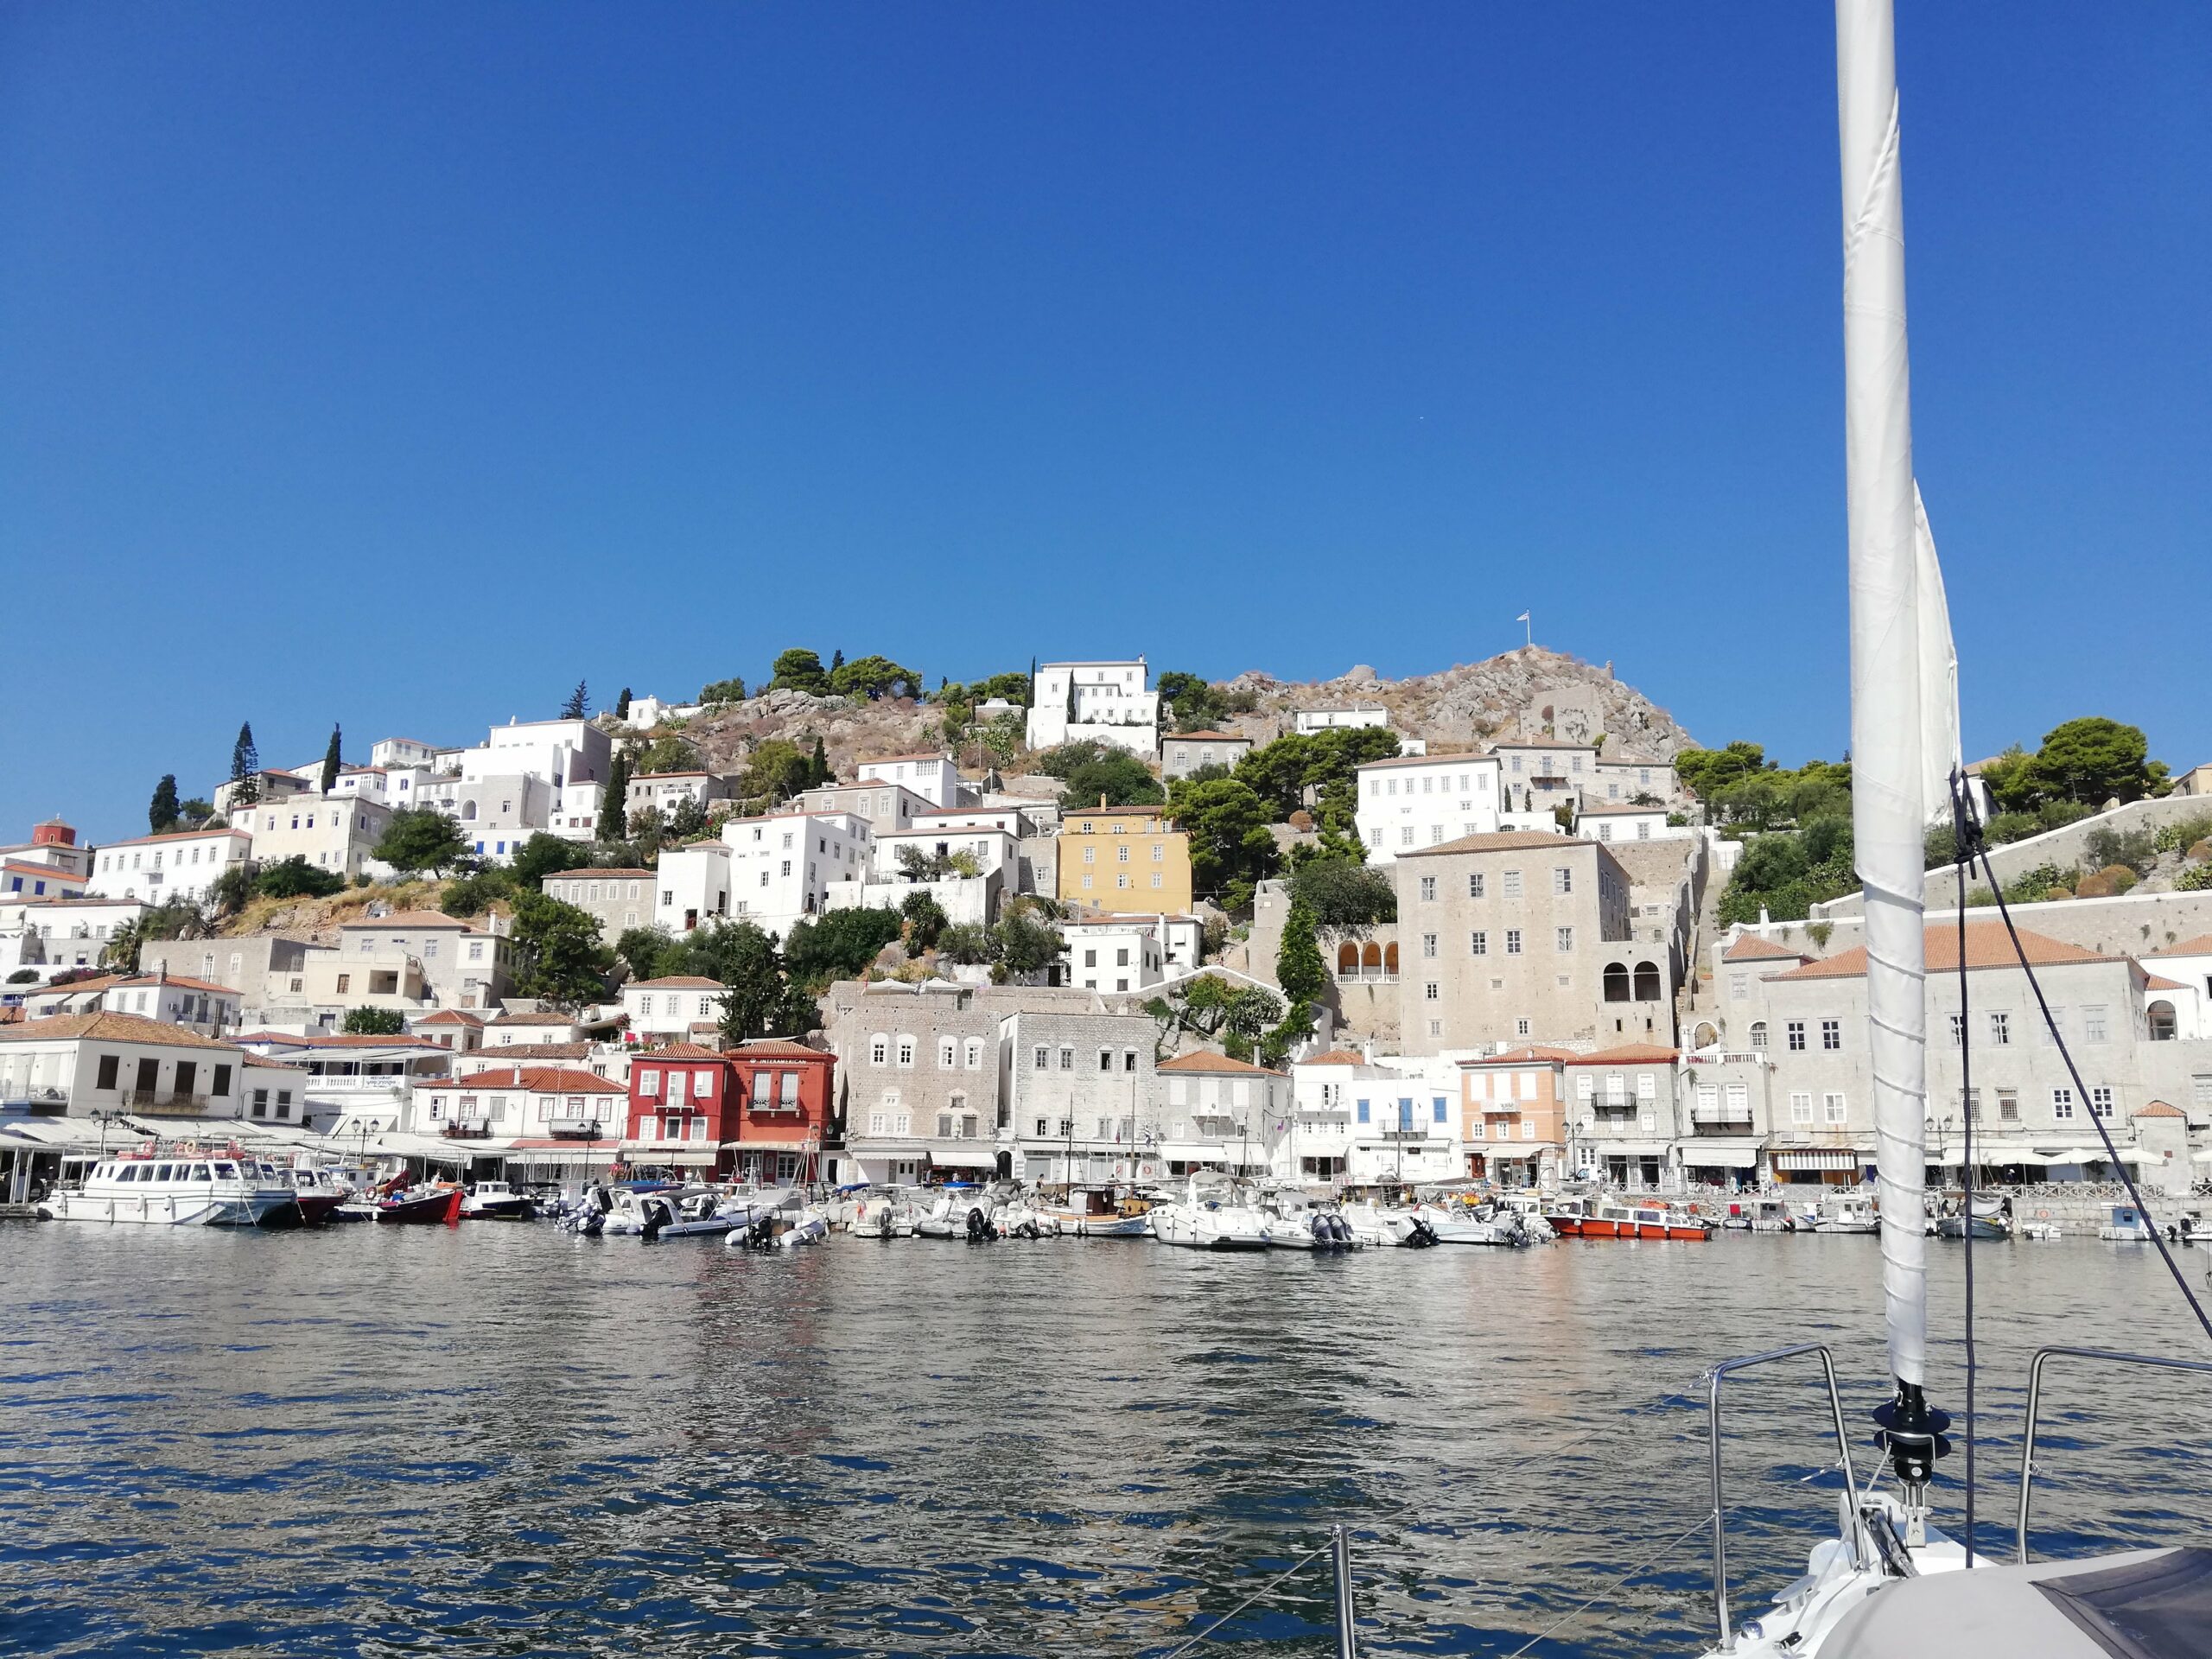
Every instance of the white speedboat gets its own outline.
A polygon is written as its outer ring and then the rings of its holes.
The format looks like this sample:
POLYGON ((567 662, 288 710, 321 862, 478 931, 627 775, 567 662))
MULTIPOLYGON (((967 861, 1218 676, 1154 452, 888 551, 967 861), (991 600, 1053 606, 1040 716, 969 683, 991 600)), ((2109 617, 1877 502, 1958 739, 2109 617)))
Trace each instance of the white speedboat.
POLYGON ((1533 1190, 1516 1189, 1497 1194, 1497 1201, 1501 1208, 1511 1211, 1519 1217, 1522 1232, 1532 1244, 1552 1243, 1560 1236, 1542 1212, 1542 1198, 1533 1190))
POLYGON ((79 1186, 54 1192, 35 1208, 40 1218, 157 1225, 276 1226, 298 1224, 302 1217, 296 1188, 277 1166, 237 1154, 152 1152, 121 1156, 94 1164, 79 1186))
POLYGON ((853 1236, 880 1239, 912 1237, 917 1219, 911 1200, 902 1189, 887 1187, 870 1190, 855 1201, 847 1230, 853 1236))
POLYGON ((1182 1196, 1150 1211, 1154 1236, 1161 1243, 1180 1248, 1222 1251, 1262 1251, 1269 1248, 1266 1224, 1262 1213, 1249 1204, 1232 1183, 1217 1177, 1207 1181, 1193 1175, 1182 1196))
POLYGON ((1811 1230, 1792 1215, 1786 1199, 1753 1195, 1729 1199, 1719 1223, 1725 1230, 1773 1234, 1790 1233, 1811 1230))
POLYGON ((1268 1248, 1331 1252, 1360 1248, 1351 1229, 1332 1203, 1314 1203, 1301 1192, 1277 1191, 1262 1195, 1257 1205, 1268 1248))
POLYGON ((2120 1205, 2110 1206, 2107 1220, 2098 1230, 2098 1238, 2109 1242, 2149 1243, 2155 1238, 2155 1225, 2141 1211, 2132 1205, 2120 1205))
POLYGON ((1850 1196, 1822 1208, 1813 1224, 1814 1231, 1825 1234, 1875 1235, 1881 1230, 1878 1212, 1871 1198, 1862 1196, 1850 1196))
POLYGON ((1440 1243, 1494 1246, 1516 1248, 1530 1243, 1516 1212, 1487 1204, 1471 1205, 1462 1203, 1424 1204, 1416 1207, 1413 1215, 1430 1227, 1440 1243))
POLYGON ((988 1193, 976 1187, 947 1187, 931 1203, 914 1224, 917 1236, 932 1239, 989 1241, 1001 1236, 996 1219, 997 1204, 988 1193))
POLYGON ((1380 1206, 1370 1199, 1344 1204, 1339 1212, 1358 1243, 1371 1247, 1423 1248, 1440 1243, 1433 1226, 1416 1211, 1395 1206, 1380 1206))

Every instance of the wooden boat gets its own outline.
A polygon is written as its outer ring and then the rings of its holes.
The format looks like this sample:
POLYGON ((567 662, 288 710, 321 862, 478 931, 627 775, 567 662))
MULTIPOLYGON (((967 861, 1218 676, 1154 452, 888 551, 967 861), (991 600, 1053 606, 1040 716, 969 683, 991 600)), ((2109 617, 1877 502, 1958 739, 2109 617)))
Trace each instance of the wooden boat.
POLYGON ((1715 1224, 1709 1219, 1693 1211, 1662 1203, 1636 1204, 1605 1201, 1599 1205, 1599 1220, 1612 1224, 1610 1234, 1597 1235, 1626 1238, 1703 1242, 1711 1238, 1715 1224))
POLYGON ((381 1224, 457 1224, 465 1195, 459 1185, 438 1185, 405 1189, 378 1198, 376 1220, 381 1224))

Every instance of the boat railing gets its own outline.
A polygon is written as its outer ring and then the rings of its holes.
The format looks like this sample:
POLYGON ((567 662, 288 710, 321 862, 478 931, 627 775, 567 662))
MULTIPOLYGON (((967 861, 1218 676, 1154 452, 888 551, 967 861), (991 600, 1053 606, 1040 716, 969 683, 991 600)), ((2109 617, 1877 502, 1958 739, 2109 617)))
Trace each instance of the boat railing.
POLYGON ((1722 1457, 1721 1387, 1727 1376, 1751 1368, 1808 1356, 1818 1357, 1827 1391, 1838 1449, 1838 1455, 1852 1514, 1859 1513, 1858 1492, 1831 1351, 1824 1343, 1802 1344, 1720 1363, 1708 1375, 1708 1432, 1712 1500, 1713 1566, 1719 1650, 1726 1652, 1732 1647, 1728 1602, 1722 1457))
POLYGON ((2029 1561, 2028 1533, 2037 1421, 2043 1373, 2047 1362, 2056 1357, 2101 1363, 2138 1365, 2150 1368, 2212 1375, 2212 1363, 2054 1344, 2038 1349, 2031 1360, 2023 1440, 2016 1530, 2016 1558, 2024 1566, 2029 1561))
POLYGON ((1334 1653, 1337 1659, 1356 1659, 1355 1618, 1348 1527, 1341 1522, 1332 1525, 1330 1542, 1299 1557, 1200 1630, 1172 1649, 1164 1659, 1178 1659, 1214 1637, 1253 1604, 1325 1555, 1331 1558, 1334 1593, 1334 1653))

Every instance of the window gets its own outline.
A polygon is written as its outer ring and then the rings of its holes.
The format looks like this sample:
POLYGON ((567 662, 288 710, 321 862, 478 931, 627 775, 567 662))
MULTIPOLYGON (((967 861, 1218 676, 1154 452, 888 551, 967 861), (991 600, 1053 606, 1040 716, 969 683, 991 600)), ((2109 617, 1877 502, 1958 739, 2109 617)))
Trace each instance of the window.
POLYGON ((1468 876, 1468 896, 1472 899, 1480 899, 1485 896, 1485 878, 1482 873, 1473 873, 1468 876))
POLYGON ((1997 1091, 1999 1121, 2008 1122, 2018 1122, 2020 1116, 2018 1090, 2001 1089, 1997 1091))
POLYGON ((1058 1051, 1058 1070, 1064 1072, 1071 1072, 1074 1069, 1074 1058, 1075 1052, 1072 1046, 1062 1046, 1058 1051))
POLYGON ((639 1071, 639 1094, 645 1098, 654 1098, 659 1095, 661 1072, 656 1068, 645 1068, 639 1071))
POLYGON ((2082 1008, 2082 1015, 2085 1042, 2091 1044, 2103 1044, 2107 1040, 2107 1012, 2105 1007, 2101 1006, 2082 1008))
POLYGON ((1430 902, 1435 900, 1437 889, 1437 879, 1433 876, 1421 876, 1420 880, 1420 897, 1422 902, 1430 902))
POLYGON ((938 1065, 940 1069, 952 1069, 956 1065, 957 1047, 956 1039, 949 1036, 941 1038, 938 1047, 938 1065))
POLYGON ((1422 935, 1422 955, 1424 958, 1433 959, 1437 957, 1438 935, 1432 932, 1422 935))
POLYGON ((1963 1105, 1966 1120, 1971 1123, 1978 1123, 1981 1122, 1980 1090, 1969 1088, 1963 1091, 1963 1105))
POLYGON ((1527 1017, 1521 1017, 1516 1020, 1516 1035, 1524 1038, 1531 1035, 1531 1022, 1527 1017))
POLYGON ((871 1037, 869 1054, 871 1065, 880 1067, 887 1063, 887 1037, 880 1033, 871 1037))
POLYGON ((2071 1121, 2075 1116, 2075 1098, 2071 1087, 2054 1087, 2051 1091, 2051 1108, 2054 1119, 2060 1121, 2071 1121))
POLYGON ((1573 873, 1571 868, 1555 868, 1553 873, 1554 877, 1553 890, 1555 895, 1567 895, 1573 891, 1573 873))
POLYGON ((1424 983, 1424 1001, 1434 1001, 1440 1000, 1440 987, 1438 982, 1433 981, 1424 983))
POLYGON ((1802 1020, 1789 1020, 1785 1023, 1786 1045, 1789 1052, 1803 1052, 1807 1047, 1805 1023, 1802 1020))
POLYGON ((1955 1011, 1949 1014, 1948 1017, 1951 1045, 1955 1047, 1961 1046, 1963 1042, 1965 1017, 1961 1013, 1955 1011))
POLYGON ((2009 1013, 2003 1011, 1991 1011, 1988 1015, 1990 1039, 1993 1046, 2008 1046, 2010 1042, 2009 1013))
POLYGON ((1573 927, 1562 925, 1555 930, 1555 950, 1562 953, 1571 952, 1573 947, 1573 927))
POLYGON ((1519 929, 1508 929, 1505 934, 1505 954, 1510 957, 1516 957, 1522 954, 1522 934, 1519 929))
POLYGON ((1764 1050, 1768 1046, 1769 1029, 1765 1021, 1755 1021, 1751 1026, 1749 1034, 1750 1046, 1755 1050, 1764 1050))
POLYGON ((1436 1097, 1433 1099, 1433 1122, 1442 1124, 1448 1122, 1448 1109, 1446 1098, 1436 1097))
POLYGON ((1790 1121, 1794 1127, 1809 1127, 1814 1122, 1812 1096, 1809 1091, 1792 1091, 1789 1096, 1790 1121))
POLYGON ((1035 1046, 1033 1052, 1033 1068, 1039 1071, 1049 1070, 1051 1062, 1051 1051, 1046 1046, 1035 1046))
POLYGON ((1111 1073, 1114 1068, 1112 1051, 1103 1049, 1098 1052, 1099 1065, 1097 1069, 1103 1073, 1111 1073))
POLYGON ((1508 899, 1515 899, 1522 896, 1522 874, 1518 870, 1503 871, 1503 895, 1508 899))
POLYGON ((1841 1046, 1840 1033, 1840 1020, 1829 1019, 1821 1020, 1822 1047, 1824 1051, 1840 1051, 1841 1046))
POLYGON ((2113 1092, 2110 1086, 2091 1086, 2088 1091, 2091 1114, 2097 1119, 2108 1120, 2113 1116, 2113 1092))
POLYGON ((99 1057, 96 1076, 96 1088, 102 1090, 114 1090, 118 1085, 120 1058, 118 1055, 109 1054, 99 1057))
POLYGON ((1361 1123, 1368 1123, 1371 1121, 1370 1104, 1369 1101, 1362 1099, 1356 1102, 1356 1121, 1361 1123))
POLYGON ((1841 1091, 1831 1091, 1822 1094, 1824 1123, 1832 1126, 1840 1126, 1846 1122, 1846 1096, 1841 1091))
POLYGON ((348 992, 350 986, 350 974, 340 974, 336 976, 336 991, 341 995, 348 992))
POLYGON ((916 1045, 914 1038, 909 1034, 900 1033, 898 1039, 898 1065, 902 1068, 911 1068, 915 1063, 916 1045))
POLYGON ((1122 1060, 1122 1069, 1125 1073, 1135 1073, 1137 1069, 1137 1051, 1134 1049, 1123 1051, 1122 1060))
POLYGON ((968 1069, 979 1069, 981 1065, 982 1045, 979 1039, 969 1038, 964 1045, 965 1064, 968 1069))
POLYGON ((1477 957, 1485 956, 1487 952, 1487 931, 1477 930, 1471 933, 1471 955, 1477 957))

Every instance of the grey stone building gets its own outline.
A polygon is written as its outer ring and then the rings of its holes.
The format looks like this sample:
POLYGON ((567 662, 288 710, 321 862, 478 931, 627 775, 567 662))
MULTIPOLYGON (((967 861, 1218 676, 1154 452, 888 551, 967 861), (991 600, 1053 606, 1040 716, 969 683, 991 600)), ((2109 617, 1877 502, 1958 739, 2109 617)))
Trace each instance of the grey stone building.
POLYGON ((545 877, 540 886, 546 895, 590 912, 598 922, 602 938, 611 945, 627 929, 653 925, 655 908, 655 873, 647 869, 583 868, 559 872, 545 877))
POLYGON ((1402 855, 1393 867, 1398 897, 1397 962, 1400 1046, 1410 1057, 1529 1042, 1593 1048, 1635 1042, 1673 1045, 1673 983, 1668 949, 1636 938, 1630 877, 1608 849, 1595 842, 1537 831, 1473 836, 1402 855))
POLYGON ((1029 1179, 1058 1185, 1100 1187, 1141 1179, 1140 1166, 1154 1163, 1162 1137, 1154 1052, 1160 1027, 1148 1014, 1108 1011, 1097 999, 1085 998, 1084 1007, 1017 1011, 1007 1020, 1004 1064, 1016 1173, 1029 1179))

